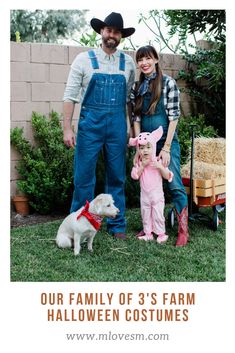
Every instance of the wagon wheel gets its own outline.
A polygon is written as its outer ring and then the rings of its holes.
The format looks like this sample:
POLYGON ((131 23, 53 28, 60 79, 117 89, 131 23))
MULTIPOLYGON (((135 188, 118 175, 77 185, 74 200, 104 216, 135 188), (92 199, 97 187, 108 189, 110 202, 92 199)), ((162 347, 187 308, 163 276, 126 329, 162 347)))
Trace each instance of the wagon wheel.
POLYGON ((168 224, 170 228, 173 228, 174 227, 175 219, 175 215, 174 210, 172 207, 168 212, 168 224))
POLYGON ((212 222, 213 230, 216 231, 217 231, 219 225, 219 221, 218 212, 216 208, 214 208, 213 219, 213 224, 212 222))

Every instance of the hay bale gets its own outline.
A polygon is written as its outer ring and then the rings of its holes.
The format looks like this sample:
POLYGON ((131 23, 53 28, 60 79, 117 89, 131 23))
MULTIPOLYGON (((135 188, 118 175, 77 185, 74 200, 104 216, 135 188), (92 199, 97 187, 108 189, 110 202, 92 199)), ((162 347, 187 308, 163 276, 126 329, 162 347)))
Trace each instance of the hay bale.
MULTIPOLYGON (((213 179, 224 178, 226 175, 226 169, 224 165, 213 164, 209 163, 202 162, 195 160, 193 166, 193 178, 196 179, 213 179)), ((190 177, 190 160, 188 163, 181 167, 181 173, 182 177, 186 177, 186 178, 190 177)))
POLYGON ((200 138, 195 138, 194 142, 194 160, 196 161, 219 165, 225 165, 226 163, 226 140, 223 138, 214 138, 198 137, 200 138))

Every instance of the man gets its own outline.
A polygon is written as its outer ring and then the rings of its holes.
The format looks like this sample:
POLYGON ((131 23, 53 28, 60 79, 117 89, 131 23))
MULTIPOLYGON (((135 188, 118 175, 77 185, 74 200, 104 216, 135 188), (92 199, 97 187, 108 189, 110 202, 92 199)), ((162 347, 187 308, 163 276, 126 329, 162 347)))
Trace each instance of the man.
POLYGON ((76 145, 74 169, 74 193, 71 208, 72 213, 84 205, 86 200, 90 201, 94 198, 95 178, 95 170, 99 153, 103 147, 105 159, 106 174, 105 187, 105 192, 111 194, 120 212, 116 218, 107 220, 108 231, 119 239, 126 239, 125 229, 126 225, 125 218, 125 196, 124 192, 125 174, 125 161, 127 137, 126 104, 129 100, 130 91, 135 79, 135 66, 131 57, 117 50, 120 40, 131 35, 135 32, 135 28, 124 28, 122 14, 112 12, 104 21, 94 18, 90 21, 91 27, 102 36, 102 43, 100 48, 79 54, 72 64, 64 95, 64 143, 71 148, 76 145), (80 94, 81 109, 77 135, 77 142, 71 126, 71 121, 74 110, 74 104, 78 102, 80 94))

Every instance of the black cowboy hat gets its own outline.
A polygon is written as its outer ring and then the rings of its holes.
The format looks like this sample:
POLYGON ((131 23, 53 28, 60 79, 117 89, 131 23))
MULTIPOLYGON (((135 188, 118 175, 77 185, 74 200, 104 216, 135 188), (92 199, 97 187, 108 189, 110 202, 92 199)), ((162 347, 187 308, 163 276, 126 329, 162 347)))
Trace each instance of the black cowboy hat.
POLYGON ((98 33, 100 33, 101 29, 105 27, 113 27, 119 30, 122 34, 122 38, 125 38, 132 35, 135 31, 135 28, 129 27, 131 28, 123 28, 123 19, 121 15, 121 14, 113 12, 105 18, 104 21, 102 21, 96 18, 91 19, 90 24, 93 29, 98 33))

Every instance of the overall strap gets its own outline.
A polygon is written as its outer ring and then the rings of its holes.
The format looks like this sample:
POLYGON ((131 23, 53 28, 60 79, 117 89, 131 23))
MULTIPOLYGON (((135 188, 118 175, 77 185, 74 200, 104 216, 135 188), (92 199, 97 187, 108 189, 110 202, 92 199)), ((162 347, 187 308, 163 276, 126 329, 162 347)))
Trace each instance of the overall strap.
POLYGON ((89 56, 91 61, 92 67, 94 69, 99 69, 99 67, 98 63, 97 58, 94 51, 93 50, 89 50, 88 53, 89 56))
POLYGON ((125 57, 124 53, 121 52, 120 54, 119 69, 121 71, 125 71, 125 57))

